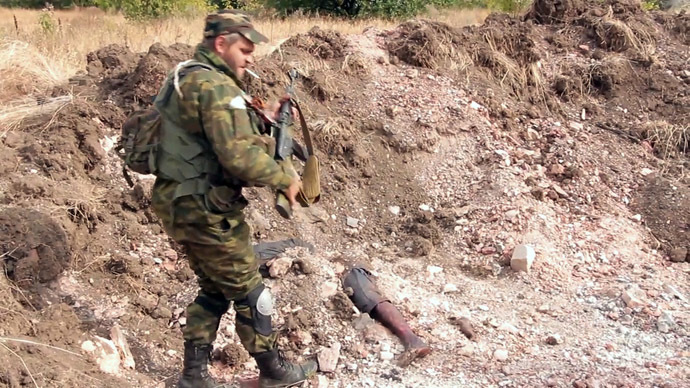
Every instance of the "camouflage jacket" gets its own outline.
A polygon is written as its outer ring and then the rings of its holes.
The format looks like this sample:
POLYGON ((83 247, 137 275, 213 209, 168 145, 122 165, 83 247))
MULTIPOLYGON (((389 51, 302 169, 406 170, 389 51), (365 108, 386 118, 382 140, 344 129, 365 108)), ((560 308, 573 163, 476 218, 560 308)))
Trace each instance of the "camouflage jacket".
POLYGON ((179 87, 182 97, 175 93, 171 93, 171 99, 177 99, 174 103, 175 111, 166 113, 182 128, 190 133, 205 139, 212 149, 222 170, 222 176, 214 178, 213 188, 206 198, 179 198, 175 203, 175 208, 185 208, 189 211, 179 212, 172 208, 177 182, 158 178, 154 187, 153 204, 157 213, 168 210, 175 222, 212 222, 203 213, 211 212, 222 213, 238 210, 246 206, 246 201, 241 195, 242 187, 255 185, 268 186, 274 189, 283 190, 289 186, 293 175, 273 159, 274 145, 271 138, 260 134, 258 128, 258 123, 250 115, 241 83, 232 71, 222 59, 205 47, 198 46, 193 60, 211 65, 218 71, 192 71, 179 81, 179 87))

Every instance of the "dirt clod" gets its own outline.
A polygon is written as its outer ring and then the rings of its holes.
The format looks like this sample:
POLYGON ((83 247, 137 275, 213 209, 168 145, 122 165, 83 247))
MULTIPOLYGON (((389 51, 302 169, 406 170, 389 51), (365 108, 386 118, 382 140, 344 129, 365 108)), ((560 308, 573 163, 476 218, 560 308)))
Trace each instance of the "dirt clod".
POLYGON ((71 251, 66 233, 59 223, 49 216, 36 210, 16 207, 0 210, 0 249, 3 253, 4 259, 4 269, 10 279, 21 289, 29 291, 36 291, 38 286, 49 283, 57 278, 68 266, 71 262, 71 251))

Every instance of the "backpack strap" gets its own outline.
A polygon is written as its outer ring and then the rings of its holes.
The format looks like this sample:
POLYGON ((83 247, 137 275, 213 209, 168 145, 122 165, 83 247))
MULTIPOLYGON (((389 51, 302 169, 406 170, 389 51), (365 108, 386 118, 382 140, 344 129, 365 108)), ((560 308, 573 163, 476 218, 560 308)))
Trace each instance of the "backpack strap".
POLYGON ((168 88, 164 97, 163 104, 167 103, 171 96, 173 91, 177 92, 177 93, 180 98, 184 97, 180 89, 179 84, 180 80, 190 73, 197 70, 202 69, 206 71, 210 71, 215 70, 213 66, 198 61, 192 60, 187 60, 177 64, 173 72, 173 77, 171 78, 172 86, 168 88))

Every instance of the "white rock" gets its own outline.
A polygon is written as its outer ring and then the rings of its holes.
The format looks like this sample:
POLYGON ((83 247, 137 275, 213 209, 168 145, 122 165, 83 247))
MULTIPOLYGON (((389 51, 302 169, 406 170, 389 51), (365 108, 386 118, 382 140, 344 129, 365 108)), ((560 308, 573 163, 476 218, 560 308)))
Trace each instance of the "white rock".
POLYGON ((432 274, 436 274, 442 272, 443 270, 443 268, 436 266, 430 265, 428 266, 427 267, 427 271, 432 274))
POLYGON ((482 105, 474 101, 471 101, 470 103, 470 107, 473 109, 478 110, 482 108, 482 105))
POLYGON ((358 227, 359 223, 359 221, 357 218, 349 217, 349 215, 346 219, 346 222, 347 226, 354 228, 358 227))
POLYGON ((423 211, 430 211, 431 209, 431 207, 429 205, 425 204, 421 204, 420 206, 419 204, 419 209, 423 211))
POLYGON ((341 344, 337 342, 328 348, 324 348, 317 356, 318 366, 319 364, 319 370, 323 372, 333 372, 336 370, 337 364, 339 357, 341 348, 341 344))
POLYGON ((517 335, 519 333, 519 329, 513 325, 509 323, 502 323, 498 328, 498 330, 503 331, 509 332, 509 333, 517 335))
POLYGON ((672 296, 673 296, 683 301, 687 301, 686 299, 676 288, 669 284, 664 284, 664 291, 672 296))
POLYGON ((673 317, 670 312, 663 312, 659 317, 657 321, 657 329, 663 333, 667 333, 671 331, 676 325, 673 317))
POLYGON ((646 176, 652 174, 654 171, 652 169, 646 168, 644 168, 640 170, 640 172, 642 176, 646 176))
POLYGON ((419 70, 415 69, 408 69, 405 73, 405 74, 408 78, 412 79, 416 78, 419 74, 419 70))
POLYGON ((322 375, 318 375, 318 381, 317 388, 328 388, 329 384, 328 378, 326 376, 322 375))
POLYGON ((96 350, 96 346, 92 341, 88 340, 82 343, 81 348, 84 352, 91 353, 92 353, 96 350))
POLYGON ((508 351, 505 349, 496 349, 493 354, 493 358, 498 361, 506 361, 508 358, 508 351))
POLYGON ((327 299, 333 296, 337 293, 338 285, 337 283, 328 281, 321 286, 321 296, 323 299, 327 299))
POLYGON ((111 338, 117 349, 121 358, 123 368, 134 370, 135 368, 135 361, 127 341, 121 329, 117 324, 111 330, 111 338))
POLYGON ((582 123, 576 122, 571 121, 569 124, 570 128, 574 129, 575 130, 581 130, 585 127, 584 126, 582 123))
POLYGON ((642 295, 642 291, 635 286, 622 292, 622 298, 623 300, 629 308, 633 308, 642 307, 647 304, 642 295))
POLYGON ((171 357, 175 356, 177 353, 177 351, 172 349, 168 349, 170 350, 166 351, 166 354, 171 357))
POLYGON ((489 309, 489 307, 485 305, 479 305, 478 308, 483 311, 488 311, 489 309))
POLYGON ((270 276, 274 278, 278 278, 284 276, 288 272, 292 265, 293 260, 291 258, 282 256, 275 259, 268 263, 270 276))
POLYGON ((398 215, 400 211, 400 207, 398 206, 389 206, 388 209, 391 213, 397 216, 398 215))
POLYGON ((119 374, 120 368, 120 355, 114 343, 108 339, 97 336, 94 336, 97 349, 95 352, 96 358, 96 362, 102 372, 115 375, 119 374))
POLYGON ((392 352, 388 351, 382 351, 381 353, 380 351, 380 356, 381 360, 386 361, 388 361, 393 360, 394 356, 394 355, 392 352))
POLYGON ((518 218, 519 212, 518 210, 510 210, 505 213, 505 217, 509 222, 513 223, 517 222, 518 218))
POLYGON ((457 286, 453 284, 447 284, 444 286, 443 293, 448 293, 457 292, 458 290, 457 286))
POLYGON ((534 248, 529 245, 518 245, 514 250, 512 256, 510 264, 512 269, 516 271, 522 271, 529 272, 534 261, 535 255, 534 248))

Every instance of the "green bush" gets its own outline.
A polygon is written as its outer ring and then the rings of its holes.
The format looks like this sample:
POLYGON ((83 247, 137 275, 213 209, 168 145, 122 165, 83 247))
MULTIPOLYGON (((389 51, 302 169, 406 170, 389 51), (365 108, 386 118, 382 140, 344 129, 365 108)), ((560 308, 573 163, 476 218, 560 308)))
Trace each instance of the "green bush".
POLYGON ((57 24, 52 16, 51 12, 45 11, 41 11, 39 18, 39 25, 41 26, 41 30, 46 34, 50 34, 54 33, 57 29, 57 24))
POLYGON ((96 6, 103 9, 114 9, 122 11, 125 17, 132 20, 144 20, 160 18, 177 15, 186 15, 209 10, 209 4, 204 0, 94 0, 96 6))
POLYGON ((515 14, 519 13, 525 9, 531 4, 531 0, 487 0, 487 4, 488 8, 504 12, 515 14))
POLYGON ((648 10, 659 10, 661 7, 661 0, 642 0, 642 5, 643 9, 648 10))
POLYGON ((400 18, 413 16, 423 11, 429 6, 441 8, 450 7, 474 7, 486 5, 486 0, 264 0, 267 7, 271 7, 284 14, 289 14, 298 11, 309 13, 315 13, 354 17, 359 16, 368 17, 373 16, 387 18, 400 18))

